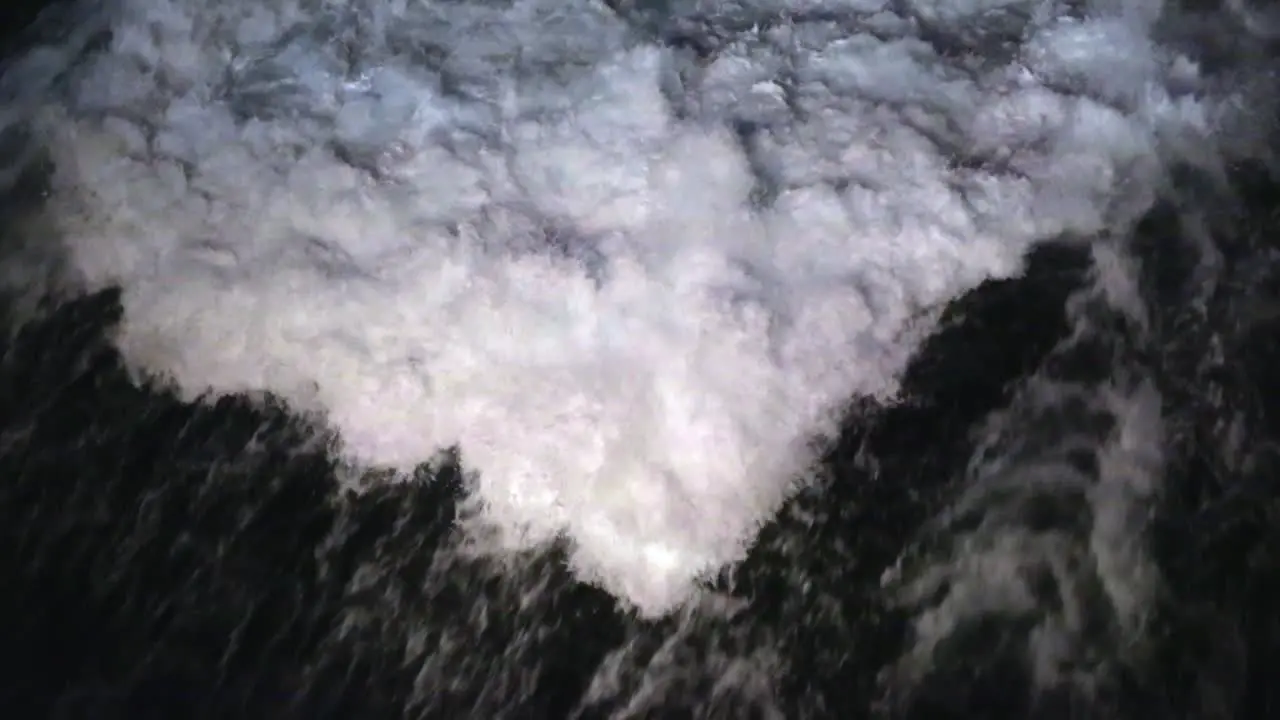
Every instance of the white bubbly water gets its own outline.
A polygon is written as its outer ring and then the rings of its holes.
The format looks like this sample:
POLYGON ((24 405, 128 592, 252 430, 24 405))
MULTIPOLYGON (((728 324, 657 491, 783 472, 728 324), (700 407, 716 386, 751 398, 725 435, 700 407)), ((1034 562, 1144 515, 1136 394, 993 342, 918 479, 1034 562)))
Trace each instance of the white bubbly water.
POLYGON ((347 461, 407 471, 452 446, 476 477, 475 500, 501 551, 568 537, 576 572, 653 616, 686 600, 698 578, 741 559, 757 530, 803 477, 852 396, 890 397, 933 309, 989 278, 1014 275, 1031 243, 1127 223, 1147 208, 1174 155, 1213 154, 1220 126, 1249 103, 1204 81, 1195 64, 1153 40, 1163 6, 1154 0, 1084 4, 999 1, 667 3, 654 17, 704 16, 734 29, 708 58, 666 47, 598 2, 555 0, 459 3, 400 0, 120 0, 84 4, 59 43, 35 48, 9 68, 2 84, 15 93, 4 122, 27 126, 52 161, 47 213, 74 293, 121 286, 125 315, 115 343, 134 369, 170 379, 185 397, 266 390, 328 419, 347 461))

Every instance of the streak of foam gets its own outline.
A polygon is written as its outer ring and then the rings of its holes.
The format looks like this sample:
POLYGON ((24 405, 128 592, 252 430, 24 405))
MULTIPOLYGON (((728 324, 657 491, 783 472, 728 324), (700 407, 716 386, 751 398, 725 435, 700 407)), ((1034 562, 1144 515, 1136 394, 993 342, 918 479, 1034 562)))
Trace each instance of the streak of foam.
POLYGON ((1012 660, 1027 673, 1037 703, 1056 690, 1082 703, 1100 702, 1123 671, 1139 672, 1144 661, 1147 627, 1161 580, 1149 550, 1147 524, 1164 472, 1161 397, 1141 359, 1151 340, 1145 308, 1136 290, 1134 265, 1108 245, 1097 245, 1094 278, 1069 304, 1073 332, 1052 352, 1044 367, 1020 388, 1010 406, 991 417, 954 503, 938 518, 927 538, 932 547, 887 575, 902 602, 915 610, 913 643, 899 665, 891 689, 911 700, 935 673, 945 675, 960 658, 981 657, 991 665, 1012 660))
POLYGON ((636 24, 590 2, 540 0, 476 4, 391 1, 120 0, 82 5, 61 45, 39 46, 6 72, 14 119, 40 141, 52 167, 47 208, 75 291, 122 286, 125 318, 115 342, 136 371, 168 378, 186 397, 265 390, 327 418, 352 462, 406 471, 455 445, 474 476, 473 500, 503 549, 529 548, 567 535, 576 570, 652 615, 667 612, 687 597, 696 578, 739 559, 750 539, 803 475, 851 396, 888 397, 923 331, 912 320, 988 278, 1014 275, 1031 243, 1125 224, 1149 207, 1172 152, 1214 159, 1213 128, 1248 103, 1209 92, 1194 63, 1160 47, 1151 34, 1163 6, 1152 0, 1082 16, 1059 3, 744 3, 700 14, 701 3, 673 3, 668 15, 636 24), (654 43, 652 30, 697 21, 722 42, 701 54, 654 43))

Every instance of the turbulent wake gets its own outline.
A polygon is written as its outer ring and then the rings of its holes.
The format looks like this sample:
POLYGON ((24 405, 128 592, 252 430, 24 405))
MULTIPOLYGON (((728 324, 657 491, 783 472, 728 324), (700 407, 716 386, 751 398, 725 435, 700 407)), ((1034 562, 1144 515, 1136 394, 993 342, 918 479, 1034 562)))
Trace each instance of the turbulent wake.
POLYGON ((932 309, 989 278, 1014 274, 1031 243, 1131 224, 1150 205, 1172 162, 1218 163, 1218 129, 1247 123, 1256 99, 1208 81, 1191 59, 1159 43, 1160 2, 1076 11, 1060 5, 801 7, 761 4, 716 9, 676 4, 654 21, 668 27, 702 23, 736 31, 703 53, 657 44, 643 24, 591 3, 196 2, 125 0, 79 11, 69 41, 33 50, 5 76, 20 98, 10 127, 33 135, 50 165, 48 215, 60 240, 61 290, 122 286, 125 317, 116 344, 136 369, 171 379, 187 396, 264 390, 325 418, 354 462, 408 470, 455 445, 475 479, 475 500, 503 546, 525 549, 568 534, 578 570, 653 614, 686 598, 692 580, 740 558, 754 531, 799 482, 852 396, 890 397, 932 309))
MULTIPOLYGON (((118 288, 123 314, 110 341, 139 386, 160 382, 185 401, 213 406, 247 395, 278 401, 330 435, 355 497, 411 482, 416 469, 461 467, 460 558, 474 553, 527 580, 526 558, 565 542, 571 573, 649 619, 680 625, 655 651, 624 643, 587 691, 582 706, 631 693, 619 715, 640 716, 672 679, 623 689, 627 663, 654 670, 708 617, 733 618, 712 586, 744 559, 783 506, 822 485, 852 407, 904 404, 903 379, 950 303, 986 282, 1020 276, 1029 254, 1050 244, 1087 255, 1092 269, 1066 303, 1067 334, 977 431, 977 449, 923 534, 884 575, 885 592, 910 617, 910 640, 881 680, 899 709, 924 702, 936 670, 953 658, 1015 656, 1040 691, 1062 688, 1094 700, 1150 662, 1153 613, 1167 587, 1151 544, 1153 510, 1165 493, 1172 441, 1160 354, 1170 341, 1134 231, 1155 206, 1174 207, 1170 247, 1197 247, 1193 286, 1222 279, 1203 205, 1232 197, 1232 169, 1269 152, 1276 108, 1269 18, 1241 3, 1209 12, 1153 0, 908 0, 595 3, 588 0, 432 2, 405 0, 86 0, 53 8, 0 76, 0 175, 11 207, 0 282, 12 307, 36 308, 118 288), (994 616, 1007 626, 977 650, 969 629, 994 616)), ((764 697, 774 658, 757 651, 741 684, 764 697)))

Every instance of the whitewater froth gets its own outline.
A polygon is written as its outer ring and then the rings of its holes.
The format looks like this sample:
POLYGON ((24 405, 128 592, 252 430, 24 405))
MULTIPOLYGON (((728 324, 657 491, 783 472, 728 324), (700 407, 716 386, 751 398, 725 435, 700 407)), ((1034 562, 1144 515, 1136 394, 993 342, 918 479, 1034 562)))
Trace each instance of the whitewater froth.
MULTIPOLYGON (((406 470, 455 445, 470 472, 480 519, 506 547, 523 548, 567 535, 577 570, 649 613, 663 613, 686 598, 696 577, 739 559, 751 537, 804 473, 852 396, 889 397, 924 328, 914 321, 987 278, 1013 275, 1031 243, 1129 222, 1149 206, 1171 152, 1211 153, 1214 126, 1241 101, 1205 94, 1194 65, 1151 40, 1160 3, 1138 3, 1083 19, 1054 3, 891 8, 875 2, 837 5, 806 20, 811 4, 745 3, 699 20, 735 29, 705 57, 655 43, 626 19, 592 3, 540 0, 492 4, 120 0, 82 16, 79 46, 32 52, 8 74, 47 77, 55 92, 25 91, 16 104, 52 166, 48 207, 75 290, 121 286, 125 315, 115 343, 135 369, 169 378, 185 396, 266 390, 326 418, 351 461, 406 470), (996 32, 1010 47, 988 56, 950 51, 935 39, 950 33, 962 47, 996 32)), ((701 5, 675 3, 669 21, 688 19, 701 5)))

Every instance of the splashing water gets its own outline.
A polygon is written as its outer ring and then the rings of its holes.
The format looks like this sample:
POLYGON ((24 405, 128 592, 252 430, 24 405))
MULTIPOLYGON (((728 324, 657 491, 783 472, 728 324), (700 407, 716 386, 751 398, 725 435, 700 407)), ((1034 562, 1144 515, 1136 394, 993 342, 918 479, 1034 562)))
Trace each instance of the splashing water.
POLYGON ((0 691, 17 715, 345 717, 865 717, 877 695, 894 717, 1238 718, 1251 693, 1272 698, 1273 606, 1276 429, 1262 372, 1274 316, 1274 229, 1238 161, 1266 149, 1275 129, 1268 16, 1246 3, 1181 8, 1157 3, 421 3, 169 4, 125 1, 64 7, 0 75, 3 319, 20 325, 0 344, 0 618, 11 656, 0 691), (9 315, 48 294, 56 301, 48 318, 9 315), (334 463, 348 463, 353 487, 335 488, 334 463), (164 377, 177 399, 144 380, 164 377))
MULTIPOLYGON (((469 472, 475 524, 507 552, 569 538, 574 569, 649 615, 668 613, 688 597, 696 580, 742 558, 756 531, 804 478, 854 396, 890 399, 936 308, 984 281, 1016 274, 1033 243, 1126 228, 1150 207, 1177 162, 1214 170, 1226 155, 1253 149, 1239 132, 1267 107, 1252 85, 1227 85, 1162 38, 1163 3, 759 3, 613 12, 594 3, 529 0, 505 3, 123 0, 75 5, 64 18, 73 30, 30 50, 4 73, 5 133, 24 133, 38 150, 7 171, 45 163, 48 193, 42 211, 59 241, 27 249, 17 293, 73 295, 119 285, 125 314, 114 343, 133 370, 167 379, 188 399, 265 390, 334 428, 344 459, 405 474, 454 446, 469 472), (700 28, 702 45, 677 41, 700 28)), ((1121 405, 1149 409, 1142 383, 1115 391, 1121 405)), ((1009 479, 997 466, 977 471, 983 493, 1009 479)), ((1108 435, 1125 457, 1137 419, 1108 435)), ((1090 494, 1130 493, 1132 485, 1100 482, 1090 494)), ((1044 478, 1075 488, 1074 469, 1044 478)))

